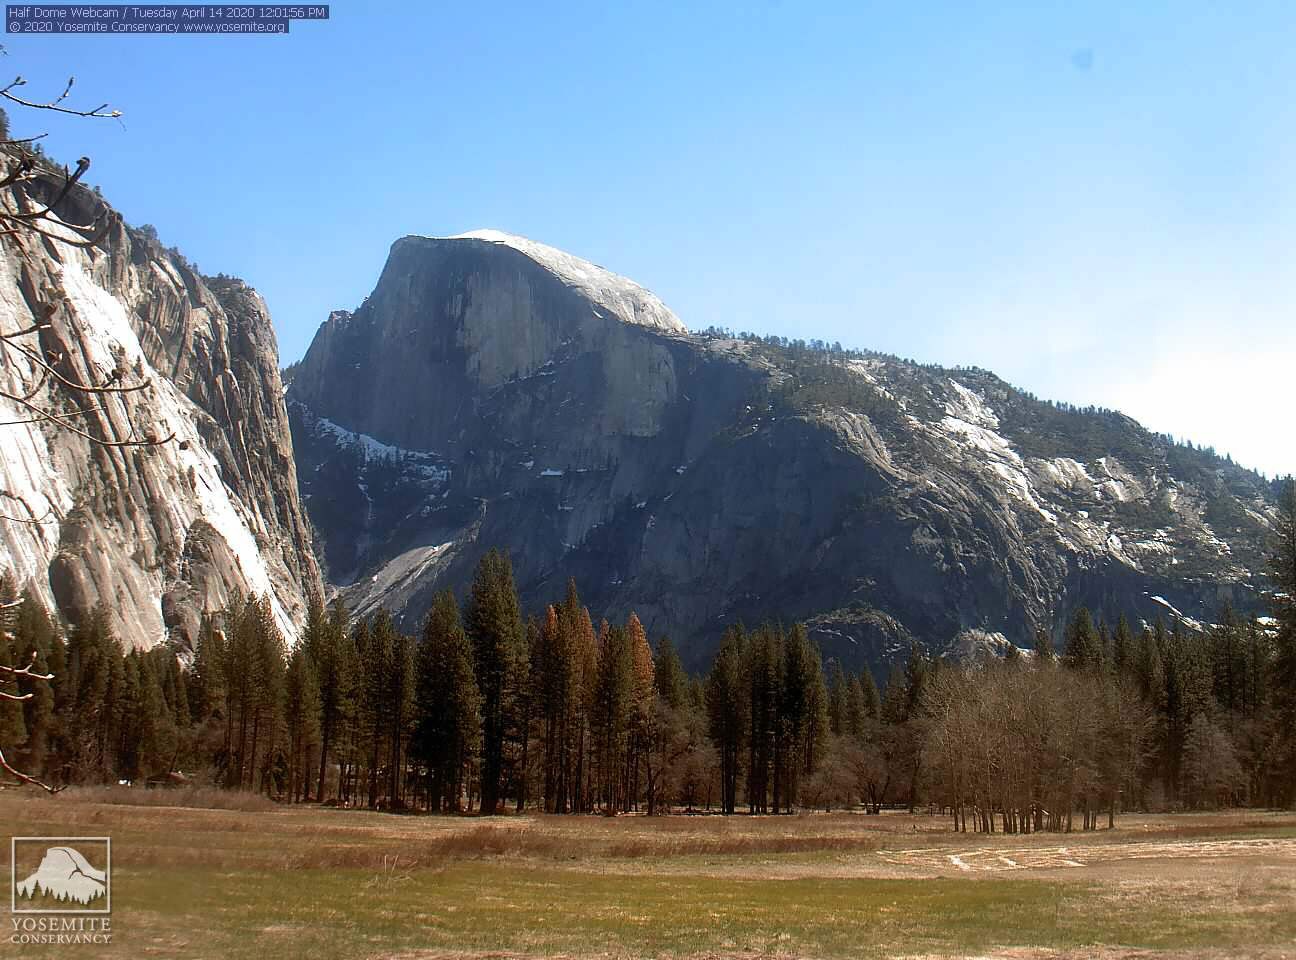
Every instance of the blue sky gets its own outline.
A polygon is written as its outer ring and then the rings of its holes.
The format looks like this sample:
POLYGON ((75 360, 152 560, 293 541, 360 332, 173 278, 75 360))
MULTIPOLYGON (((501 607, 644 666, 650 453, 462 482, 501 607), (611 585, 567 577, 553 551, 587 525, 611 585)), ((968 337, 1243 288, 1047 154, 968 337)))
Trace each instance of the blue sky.
POLYGON ((1296 364, 1296 56, 1296 6, 1289 3, 766 3, 333 3, 331 22, 296 24, 289 37, 11 37, 0 70, 28 78, 27 95, 56 95, 71 73, 82 105, 111 101, 124 122, 14 116, 20 134, 48 130, 51 154, 94 158, 89 177, 132 223, 151 222, 205 271, 242 275, 270 302, 285 362, 301 355, 329 309, 355 307, 372 288, 392 240, 406 234, 448 235, 484 226, 520 233, 592 259, 653 289, 694 329, 712 324, 835 341, 929 361, 980 365, 1041 396, 1121 408, 1152 428, 1206 443, 1270 474, 1296 471, 1290 372, 1296 364))

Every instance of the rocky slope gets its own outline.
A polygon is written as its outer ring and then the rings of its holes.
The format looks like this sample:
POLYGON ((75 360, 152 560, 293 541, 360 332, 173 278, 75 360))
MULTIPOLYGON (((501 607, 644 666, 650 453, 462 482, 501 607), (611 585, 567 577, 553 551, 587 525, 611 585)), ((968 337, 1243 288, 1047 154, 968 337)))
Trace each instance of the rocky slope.
MULTIPOLYGON (((31 421, 31 408, 10 398, 0 401, 0 479, 0 563, 73 623, 102 600, 123 642, 143 648, 166 639, 192 644, 203 613, 221 607, 233 591, 269 593, 280 628, 291 637, 304 617, 303 591, 322 586, 299 496, 274 335, 261 297, 237 279, 201 277, 182 257, 130 228, 91 191, 77 188, 56 207, 56 222, 46 222, 47 238, 23 230, 0 241, 0 330, 25 329, 48 311, 49 327, 16 343, 55 359, 58 373, 71 382, 103 382, 118 370, 121 384, 152 383, 144 392, 90 397, 69 390, 53 377, 42 378, 26 354, 9 344, 0 373, 5 393, 27 399, 39 409, 59 412, 76 430, 31 421), (102 239, 86 249, 55 238, 77 239, 62 223, 89 223, 99 217, 108 225, 102 239), (167 438, 159 445, 109 446, 93 442, 167 438)), ((54 195, 58 180, 52 172, 0 199, 11 210, 33 210, 54 195)))
POLYGON ((302 493, 321 537, 328 575, 362 612, 387 604, 413 628, 438 588, 465 589, 480 554, 495 544, 509 548, 524 601, 531 606, 560 595, 567 576, 575 576, 591 609, 616 618, 635 608, 653 635, 670 634, 700 662, 727 622, 806 618, 828 652, 854 664, 879 664, 916 641, 938 648, 984 636, 1029 645, 1037 627, 1058 635, 1076 605, 1194 624, 1211 618, 1224 598, 1250 609, 1263 585, 1263 550, 1274 491, 1255 474, 1152 435, 1118 413, 1069 411, 1035 401, 985 371, 926 368, 888 357, 814 351, 795 345, 691 334, 663 304, 638 285, 533 241, 485 231, 447 239, 409 237, 396 242, 375 291, 355 313, 335 312, 321 328, 290 387, 289 402, 302 493))

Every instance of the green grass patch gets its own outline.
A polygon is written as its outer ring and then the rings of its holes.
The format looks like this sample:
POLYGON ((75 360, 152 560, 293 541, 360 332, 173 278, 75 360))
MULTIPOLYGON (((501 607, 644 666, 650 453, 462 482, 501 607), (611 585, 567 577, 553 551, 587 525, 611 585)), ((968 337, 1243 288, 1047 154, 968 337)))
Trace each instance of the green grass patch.
MULTIPOLYGON (((1094 867, 1036 872, 965 873, 913 865, 899 869, 877 851, 951 843, 967 849, 999 845, 999 838, 921 834, 864 818, 759 818, 701 819, 503 818, 494 821, 401 817, 316 809, 253 811, 142 807, 0 795, 0 821, 20 835, 113 837, 113 946, 11 946, 7 926, 0 956, 67 957, 69 949, 98 957, 339 958, 480 955, 639 957, 812 956, 816 957, 967 956, 1013 947, 1072 949, 1080 955, 1099 945, 1173 953, 1204 948, 1239 956, 1296 942, 1296 873, 1288 853, 1260 853, 1230 865, 1229 856, 1113 868, 1119 860, 1095 858, 1094 867)), ((1111 840, 1169 843, 1256 836, 1291 837, 1290 817, 1238 817, 1158 818, 1147 832, 1112 833, 1111 840)), ((1004 838, 1011 845, 1051 847, 1067 842, 1056 835, 1004 838)), ((1094 835, 1085 846, 1101 851, 1104 838, 1094 835)))
POLYGON ((789 954, 828 957, 880 957, 906 953, 980 952, 1000 946, 1081 947, 1102 944, 1165 949, 1231 944, 1238 948, 1296 940, 1296 918, 1282 909, 1254 913, 1184 912, 1182 904, 1120 904, 1090 884, 993 879, 873 879, 721 880, 700 876, 630 875, 485 861, 451 863, 440 869, 257 871, 216 872, 194 869, 126 869, 115 877, 114 945, 104 956, 173 956, 363 958, 419 950, 441 952, 603 955, 637 957, 743 954, 789 954))

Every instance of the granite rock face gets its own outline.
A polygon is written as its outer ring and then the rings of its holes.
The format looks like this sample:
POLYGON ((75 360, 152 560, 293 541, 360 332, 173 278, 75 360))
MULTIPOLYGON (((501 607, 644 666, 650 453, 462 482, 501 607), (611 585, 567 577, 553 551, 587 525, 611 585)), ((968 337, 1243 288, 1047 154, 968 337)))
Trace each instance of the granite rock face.
POLYGON ((982 370, 928 368, 888 357, 810 351, 797 346, 694 335, 644 288, 547 247, 492 230, 445 239, 410 237, 396 242, 373 294, 353 313, 335 312, 321 328, 288 391, 299 479, 330 579, 362 614, 387 605, 412 631, 439 589, 453 586, 462 598, 479 557, 493 545, 510 550, 524 603, 532 609, 559 596, 572 575, 595 616, 622 617, 634 608, 652 635, 669 634, 700 665, 728 622, 805 619, 830 656, 878 667, 918 642, 936 650, 1008 642, 1029 646, 1038 628, 1058 636, 1077 605, 1200 626, 1228 599, 1246 611, 1258 603, 1275 491, 1257 475, 1149 433, 1117 413, 1056 408, 1030 398, 982 370))
MULTIPOLYGON (((0 322, 6 330, 22 329, 51 306, 50 327, 21 341, 29 348, 59 359, 56 368, 71 382, 102 382, 116 370, 126 385, 150 381, 148 390, 92 401, 47 377, 29 402, 64 415, 81 433, 100 440, 175 439, 159 445, 109 447, 47 422, 0 426, 0 512, 16 519, 0 521, 0 563, 73 623, 104 602, 124 643, 139 648, 171 639, 182 647, 193 644, 203 614, 220 608, 233 592, 269 594, 280 627, 291 639, 304 619, 306 591, 322 589, 306 516, 300 503, 274 334, 262 298, 237 279, 203 277, 179 255, 129 227, 92 192, 77 187, 55 210, 62 222, 87 223, 101 215, 107 224, 106 234, 88 249, 24 233, 5 238, 0 246, 0 322)), ((7 393, 25 395, 40 378, 22 354, 9 347, 0 375, 7 393)), ((25 208, 52 196, 58 180, 52 173, 1 200, 25 208)), ((10 422, 28 419, 19 403, 0 399, 0 418, 10 422)), ((73 233, 53 223, 50 233, 72 239, 73 233)))

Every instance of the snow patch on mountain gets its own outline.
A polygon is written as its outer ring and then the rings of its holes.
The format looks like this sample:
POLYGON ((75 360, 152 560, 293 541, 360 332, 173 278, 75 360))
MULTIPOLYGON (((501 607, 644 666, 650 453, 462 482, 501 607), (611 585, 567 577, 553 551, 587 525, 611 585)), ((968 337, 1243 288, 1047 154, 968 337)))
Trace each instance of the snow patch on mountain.
POLYGON ((523 237, 492 229, 480 229, 441 239, 454 240, 472 240, 501 244, 516 250, 551 272, 566 284, 579 290, 593 303, 605 308, 624 321, 672 333, 687 334, 687 327, 659 298, 637 283, 564 251, 523 237))
POLYGON ((450 478, 450 469, 443 464, 437 454, 426 451, 410 450, 385 443, 367 434, 349 430, 324 417, 313 417, 316 434, 331 438, 337 446, 356 449, 364 463, 390 461, 402 466, 423 479, 435 484, 444 484, 450 478))

